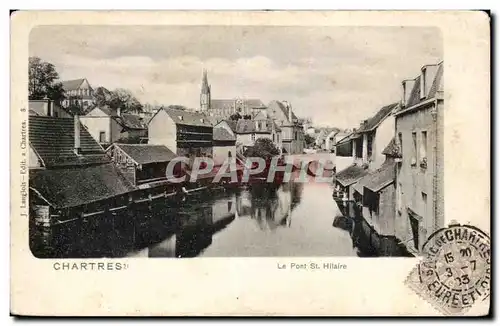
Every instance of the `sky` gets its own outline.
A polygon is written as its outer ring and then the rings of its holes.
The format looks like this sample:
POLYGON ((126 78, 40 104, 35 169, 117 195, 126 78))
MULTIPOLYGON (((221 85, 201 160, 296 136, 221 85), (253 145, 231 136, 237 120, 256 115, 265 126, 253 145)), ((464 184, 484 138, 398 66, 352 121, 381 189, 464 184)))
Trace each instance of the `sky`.
POLYGON ((62 26, 37 26, 30 33, 29 53, 55 65, 61 80, 86 78, 93 87, 103 86, 111 90, 118 88, 129 88, 142 103, 184 105, 191 108, 199 108, 202 71, 206 68, 213 99, 258 98, 267 104, 272 100, 286 100, 291 103, 294 111, 300 117, 311 117, 316 126, 357 127, 360 121, 369 118, 382 106, 401 100, 401 80, 417 77, 423 65, 439 63, 443 58, 442 38, 438 29, 429 27, 363 27, 229 26, 94 26, 88 25, 62 26))

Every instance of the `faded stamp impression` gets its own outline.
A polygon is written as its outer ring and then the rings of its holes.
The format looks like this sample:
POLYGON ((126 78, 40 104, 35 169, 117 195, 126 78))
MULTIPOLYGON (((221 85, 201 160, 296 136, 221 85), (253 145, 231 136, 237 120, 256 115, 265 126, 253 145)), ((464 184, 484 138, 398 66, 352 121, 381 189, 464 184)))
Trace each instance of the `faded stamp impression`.
POLYGON ((423 245, 424 258, 412 271, 406 281, 406 285, 413 289, 419 295, 430 303, 439 311, 447 315, 461 315, 476 303, 488 299, 490 294, 490 240, 489 236, 474 226, 454 224, 433 233, 423 245))

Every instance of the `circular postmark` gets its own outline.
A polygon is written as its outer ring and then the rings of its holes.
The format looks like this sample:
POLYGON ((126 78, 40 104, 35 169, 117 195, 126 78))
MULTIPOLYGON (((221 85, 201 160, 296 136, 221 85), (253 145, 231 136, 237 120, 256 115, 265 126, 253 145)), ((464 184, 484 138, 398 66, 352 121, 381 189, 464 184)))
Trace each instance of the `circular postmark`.
POLYGON ((490 239, 486 233, 473 226, 456 224, 434 232, 424 244, 422 248, 424 259, 417 267, 418 281, 420 283, 419 290, 426 293, 431 302, 446 313, 462 313, 476 303, 489 297, 490 291, 490 239))

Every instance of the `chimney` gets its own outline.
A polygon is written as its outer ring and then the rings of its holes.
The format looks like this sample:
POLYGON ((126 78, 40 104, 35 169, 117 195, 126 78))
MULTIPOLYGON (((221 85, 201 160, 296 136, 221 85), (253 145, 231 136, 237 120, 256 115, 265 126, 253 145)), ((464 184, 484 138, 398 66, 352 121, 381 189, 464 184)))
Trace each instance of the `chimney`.
POLYGON ((402 95, 402 105, 405 106, 408 102, 413 88, 415 84, 415 79, 411 80, 404 80, 402 83, 403 90, 402 95))
POLYGON ((80 123, 79 116, 80 115, 76 114, 74 116, 74 153, 78 155, 79 155, 81 151, 80 138, 80 123))
POLYGON ((425 98, 428 96, 430 89, 431 88, 435 77, 439 66, 437 65, 427 65, 423 67, 422 67, 421 71, 420 84, 420 95, 421 99, 425 98))

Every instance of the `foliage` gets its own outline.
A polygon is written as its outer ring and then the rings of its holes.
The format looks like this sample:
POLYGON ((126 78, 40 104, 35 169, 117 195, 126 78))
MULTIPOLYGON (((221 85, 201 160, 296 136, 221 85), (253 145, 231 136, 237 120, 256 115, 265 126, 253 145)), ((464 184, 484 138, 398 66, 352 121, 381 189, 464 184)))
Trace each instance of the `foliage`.
POLYGON ((51 63, 43 61, 38 57, 29 57, 29 81, 28 88, 30 100, 42 99, 47 97, 59 103, 64 99, 64 91, 61 83, 55 81, 59 79, 59 75, 54 65, 51 63))
POLYGON ((94 91, 94 94, 96 105, 100 107, 108 105, 111 101, 112 97, 112 92, 105 88, 105 87, 99 86, 101 87, 97 87, 94 91))
POLYGON ((306 134, 304 139, 306 144, 306 147, 310 147, 314 145, 315 141, 315 138, 308 134, 306 134))
POLYGON ((247 120, 251 120, 252 116, 251 118, 251 115, 247 114, 248 115, 244 115, 243 118, 243 119, 247 120))
POLYGON ((271 139, 265 138, 259 138, 255 141, 255 145, 247 149, 244 154, 247 157, 258 157, 266 159, 269 159, 280 154, 279 150, 274 144, 271 139))
POLYGON ((242 117, 240 113, 238 112, 237 112, 233 114, 229 117, 230 120, 237 121, 241 119, 242 119, 242 117))
POLYGON ((139 101, 132 93, 131 91, 123 88, 118 88, 112 91, 110 91, 104 87, 96 87, 94 94, 96 103, 99 106, 108 106, 113 109, 121 109, 123 113, 129 112, 132 113, 138 113, 143 111, 143 105, 139 101))
POLYGON ((167 108, 170 109, 182 110, 186 110, 187 108, 185 106, 181 105, 168 105, 167 108))
POLYGON ((109 104, 108 104, 111 108, 116 109, 121 108, 123 112, 142 112, 142 105, 134 95, 128 89, 118 88, 111 92, 111 98, 109 104))

